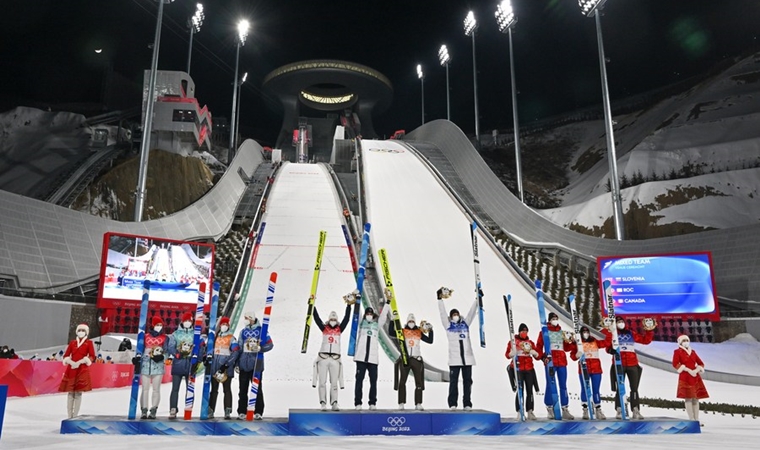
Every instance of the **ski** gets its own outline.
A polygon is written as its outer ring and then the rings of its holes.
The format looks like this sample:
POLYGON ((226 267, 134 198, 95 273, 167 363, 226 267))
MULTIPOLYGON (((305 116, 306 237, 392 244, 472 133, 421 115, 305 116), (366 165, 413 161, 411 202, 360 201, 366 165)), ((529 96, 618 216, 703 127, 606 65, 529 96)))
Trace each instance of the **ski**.
POLYGON ((621 416, 622 420, 627 420, 625 401, 625 376, 620 353, 620 349, 614 307, 613 289, 610 280, 603 280, 603 289, 606 297, 607 307, 607 316, 610 323, 611 323, 612 347, 614 355, 617 391, 618 393, 621 416))
POLYGON ((306 353, 307 349, 311 322, 315 303, 323 256, 327 232, 325 231, 320 231, 318 248, 316 260, 308 303, 301 349, 301 353, 306 353))
MULTIPOLYGON (((277 272, 272 272, 269 279, 268 290, 262 321, 262 327, 258 345, 262 346, 266 344, 269 338, 268 331, 275 290, 277 279, 277 272)), ((254 369, 260 369, 254 372, 249 392, 246 419, 248 421, 253 421, 255 406, 259 391, 259 387, 263 372, 261 371, 257 361, 263 358, 263 353, 260 352, 256 354, 256 360, 254 364, 254 369)))
POLYGON ((247 268, 243 283, 243 288, 241 291, 239 299, 242 299, 243 304, 235 306, 233 314, 231 318, 231 332, 234 332, 236 326, 240 319, 240 315, 244 308, 244 304, 250 287, 254 272, 255 264, 263 235, 266 226, 266 222, 262 222, 250 257, 248 268, 247 268))
POLYGON ((574 294, 570 294, 568 298, 570 309, 572 315, 575 334, 576 347, 583 353, 579 359, 579 363, 583 380, 581 387, 586 393, 590 420, 595 420, 595 411, 593 401, 593 394, 591 386, 590 375, 588 371, 588 366, 586 361, 584 348, 580 330, 581 326, 581 319, 578 312, 576 299, 574 294))
POLYGON ((195 318, 193 345, 192 349, 190 373, 187 379, 187 384, 184 414, 184 420, 190 420, 192 417, 192 411, 194 406, 195 394, 196 366, 199 359, 201 343, 201 334, 204 323, 204 306, 207 286, 205 282, 199 285, 198 295, 195 318))
POLYGON ((403 365, 408 366, 408 358, 403 331, 398 310, 395 292, 388 264, 387 253, 385 249, 380 249, 379 254, 382 271, 385 284, 385 293, 390 305, 392 318, 394 324, 396 336, 398 342, 401 359, 403 365))
MULTIPOLYGON (((541 330, 543 337, 545 355, 551 355, 551 345, 549 333, 547 325, 547 319, 545 307, 544 294, 542 290, 542 284, 541 280, 536 280, 535 283, 541 330)), ((547 386, 545 395, 549 395, 552 402, 555 420, 561 420, 561 412, 558 393, 558 389, 552 360, 548 358, 548 362, 544 365, 547 378, 547 386)))
MULTIPOLYGON (((218 310, 218 304, 220 284, 214 281, 211 299, 210 310, 210 316, 208 330, 208 339, 206 349, 206 357, 213 357, 215 344, 216 326, 218 310)), ((212 374, 210 370, 211 365, 207 365, 204 370, 203 390, 201 408, 201 419, 205 420, 208 419, 209 403, 211 380, 212 374)))
POLYGON ((520 417, 521 421, 525 421, 525 415, 523 393, 523 387, 521 382, 519 362, 519 353, 516 345, 514 329, 514 322, 511 305, 512 300, 511 295, 503 295, 508 320, 509 334, 510 332, 511 347, 515 353, 515 357, 513 358, 518 400, 520 417))
POLYGON ((348 350, 348 356, 354 356, 360 319, 360 304, 362 300, 363 292, 363 288, 366 270, 366 264, 368 256, 369 240, 371 224, 367 223, 364 227, 359 263, 359 267, 357 281, 357 286, 356 290, 359 292, 353 312, 348 350))
POLYGON ((480 342, 480 347, 485 348, 486 347, 484 323, 483 293, 480 275, 480 266, 477 233, 477 224, 474 220, 470 227, 472 244, 475 279, 475 291, 478 302, 479 310, 479 320, 480 342))
MULTIPOLYGON (((150 281, 144 279, 137 336, 136 351, 135 355, 141 358, 144 352, 145 342, 145 331, 146 327, 149 303, 150 281)), ((134 373, 132 381, 130 401, 128 416, 128 420, 134 420, 136 417, 138 398, 138 394, 140 383, 142 358, 139 364, 134 364, 134 373)))

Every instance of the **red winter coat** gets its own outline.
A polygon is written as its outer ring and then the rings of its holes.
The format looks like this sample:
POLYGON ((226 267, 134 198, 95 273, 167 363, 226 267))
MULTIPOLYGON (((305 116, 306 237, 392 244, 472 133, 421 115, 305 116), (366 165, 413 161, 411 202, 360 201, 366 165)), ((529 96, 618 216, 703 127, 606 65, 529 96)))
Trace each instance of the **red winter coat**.
MULTIPOLYGON (((529 339, 522 339, 519 335, 515 335, 515 339, 516 347, 519 349, 517 354, 520 371, 529 371, 533 369, 533 359, 540 360, 539 356, 534 357, 530 355, 530 350, 536 350, 537 354, 540 351, 536 349, 535 344, 529 339), (524 350, 524 345, 528 345, 530 349, 526 353, 524 350)), ((505 356, 509 359, 513 359, 510 357, 511 349, 511 341, 509 341, 506 349, 505 356)))
POLYGON ((78 339, 71 340, 64 354, 64 363, 66 368, 59 387, 59 392, 79 392, 92 390, 92 385, 89 368, 96 358, 94 347, 91 340, 85 338, 81 343, 78 339), (70 365, 66 363, 69 361, 80 364, 76 369, 70 365))
MULTIPOLYGON (((599 357, 599 349, 606 348, 611 345, 611 341, 608 335, 605 340, 598 340, 591 336, 588 341, 583 341, 583 350, 585 354, 585 359, 589 374, 602 374, 603 372, 601 361, 599 357)), ((569 352, 571 357, 575 361, 580 360, 577 356, 578 348, 577 344, 574 342, 569 344, 571 348, 569 352)), ((581 368, 579 364, 578 369, 579 373, 581 373, 581 368)))
MULTIPOLYGON (((686 371, 682 371, 679 375, 677 390, 677 398, 685 399, 690 398, 696 398, 701 399, 709 397, 705 386, 699 372, 694 377, 686 371)), ((674 352, 672 361, 673 367, 677 369, 683 365, 688 369, 694 370, 698 366, 704 368, 704 364, 697 354, 693 349, 686 350, 679 346, 674 352)))
MULTIPOLYGON (((559 324, 558 326, 546 325, 549 331, 550 337, 553 347, 551 351, 552 361, 554 367, 563 367, 567 366, 567 358, 566 353, 571 349, 570 344, 564 341, 564 335, 559 324), (556 348, 559 345, 563 346, 561 350, 556 348)), ((543 333, 540 331, 536 344, 539 354, 539 359, 543 359, 545 355, 545 348, 544 344, 543 333)))
MULTIPOLYGON (((645 331, 643 335, 631 330, 626 327, 622 330, 618 330, 618 339, 620 347, 620 354, 623 367, 634 367, 639 365, 638 359, 635 350, 635 343, 646 345, 652 342, 654 335, 654 330, 645 331)), ((612 334, 608 329, 604 328, 600 331, 605 334, 605 338, 612 342, 612 334)), ((608 354, 613 352, 611 344, 607 349, 608 354)))

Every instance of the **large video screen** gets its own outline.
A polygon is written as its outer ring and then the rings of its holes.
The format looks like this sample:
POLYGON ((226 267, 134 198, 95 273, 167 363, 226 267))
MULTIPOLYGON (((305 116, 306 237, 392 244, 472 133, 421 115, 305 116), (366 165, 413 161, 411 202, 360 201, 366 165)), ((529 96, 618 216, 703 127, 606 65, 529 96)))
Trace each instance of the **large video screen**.
MULTIPOLYGON (((643 317, 647 316, 662 317, 703 318, 716 321, 720 318, 712 268, 710 252, 700 253, 660 255, 618 256, 607 256, 596 258, 601 286, 603 280, 611 280, 616 315, 643 317)), ((603 312, 607 315, 607 309, 605 293, 601 291, 603 312)))
POLYGON ((142 298, 142 289, 144 280, 151 280, 151 285, 149 297, 150 301, 168 304, 196 304, 199 285, 204 282, 211 286, 215 247, 211 244, 203 244, 143 236, 126 235, 115 233, 104 234, 98 304, 98 308, 107 308, 139 302, 142 298))

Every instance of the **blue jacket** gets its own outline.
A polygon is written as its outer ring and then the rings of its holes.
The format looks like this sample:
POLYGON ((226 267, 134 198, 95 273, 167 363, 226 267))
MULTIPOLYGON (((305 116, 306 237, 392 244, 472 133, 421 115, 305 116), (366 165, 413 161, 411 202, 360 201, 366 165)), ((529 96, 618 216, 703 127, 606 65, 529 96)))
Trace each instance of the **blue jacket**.
POLYGON ((174 376, 189 376, 191 369, 191 363, 192 349, 194 342, 194 328, 185 329, 180 327, 170 336, 169 343, 169 353, 173 358, 171 374, 174 376), (183 343, 185 345, 183 352, 183 343))
POLYGON ((258 322, 252 326, 246 326, 240 332, 238 341, 241 348, 237 361, 237 365, 241 371, 250 372, 264 371, 264 357, 263 353, 270 351, 273 347, 272 339, 268 336, 267 342, 261 346, 261 351, 257 353, 246 349, 248 343, 258 342, 261 332, 261 324, 258 322))
POLYGON ((213 359, 210 367, 210 371, 212 374, 217 372, 224 365, 228 365, 227 371, 226 371, 228 378, 234 378, 234 369, 240 354, 240 347, 236 339, 232 333, 229 332, 221 333, 215 339, 215 346, 213 359), (229 341, 229 345, 225 344, 228 339, 229 341))

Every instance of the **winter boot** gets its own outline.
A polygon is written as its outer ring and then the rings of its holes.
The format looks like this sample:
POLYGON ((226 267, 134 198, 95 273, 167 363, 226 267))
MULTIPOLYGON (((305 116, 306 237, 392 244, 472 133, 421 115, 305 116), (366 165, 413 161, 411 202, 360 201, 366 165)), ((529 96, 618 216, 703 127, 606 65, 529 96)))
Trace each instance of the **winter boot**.
POLYGON ((538 419, 537 418, 533 412, 534 411, 530 410, 526 412, 527 421, 528 420, 534 421, 538 419))
POLYGON ((245 413, 241 413, 239 414, 238 415, 237 420, 246 420, 246 418, 247 418, 245 413))
POLYGON ((263 416, 259 413, 255 413, 254 416, 254 420, 261 421, 263 418, 263 416))
POLYGON ((171 408, 170 410, 169 419, 176 419, 177 417, 177 408, 171 408))
POLYGON ((615 416, 618 420, 622 419, 622 416, 621 409, 618 405, 616 408, 616 416, 615 416))
POLYGON ((327 409, 326 403, 324 402, 320 402, 320 408, 322 411, 326 411, 327 409))
POLYGON ((565 420, 573 420, 575 419, 573 415, 569 412, 568 406, 563 406, 562 409, 562 419, 565 420))
POLYGON ((333 402, 332 403, 332 411, 340 411, 340 408, 337 401, 333 402))
POLYGON ((554 411, 553 406, 546 406, 547 412, 547 417, 549 420, 553 420, 555 418, 554 415, 554 411))
POLYGON ((355 410, 359 411, 362 410, 362 406, 360 405, 355 405, 355 410))
POLYGON ((472 407, 470 406, 465 406, 464 409, 466 411, 471 411, 472 409, 472 407))
POLYGON ((232 408, 225 408, 224 413, 224 419, 226 420, 230 420, 231 418, 231 416, 232 408))
POLYGON ((595 418, 598 420, 606 420, 606 416, 604 414, 602 410, 601 405, 596 405, 595 410, 595 418))
POLYGON ((450 406, 450 410, 453 411, 454 411, 458 408, 455 406, 450 406))
POLYGON ((694 417, 694 412, 692 408, 692 403, 691 399, 686 399, 685 402, 685 409, 689 420, 691 421, 695 420, 694 417))
POLYGON ((699 419, 700 408, 699 405, 699 399, 692 399, 692 403, 691 403, 694 416, 694 420, 699 422, 700 426, 704 426, 704 423, 700 422, 699 419))
POLYGON ((209 420, 214 418, 214 410, 210 408, 208 410, 208 418, 209 420))
POLYGON ((638 420, 644 420, 644 417, 641 415, 638 407, 634 407, 633 410, 633 419, 638 420))
POLYGON ((370 405, 369 406, 369 410, 373 410, 373 411, 377 409, 376 406, 377 405, 372 404, 370 405))
POLYGON ((141 408, 141 414, 140 419, 146 419, 148 418, 147 413, 148 415, 148 409, 146 408, 141 408))
POLYGON ((77 391, 74 395, 73 409, 72 411, 73 417, 77 417, 79 415, 79 411, 81 406, 82 397, 82 393, 77 391))
POLYGON ((590 418, 589 414, 588 405, 584 404, 583 403, 583 408, 582 419, 585 420, 589 420, 590 418))
POLYGON ((419 403, 415 405, 415 410, 420 411, 424 410, 424 409, 421 403, 419 403))
POLYGON ((75 394, 73 392, 69 392, 67 396, 67 417, 69 418, 73 418, 74 416, 73 412, 74 398, 75 394))
POLYGON ((403 403, 399 403, 398 407, 400 407, 397 409, 401 410, 404 410, 405 404, 403 403))
POLYGON ((148 417, 150 419, 156 419, 157 409, 157 407, 153 407, 152 409, 151 407, 148 417))

